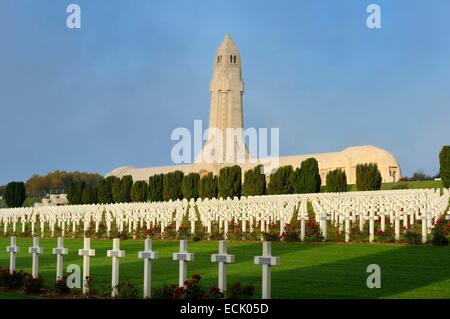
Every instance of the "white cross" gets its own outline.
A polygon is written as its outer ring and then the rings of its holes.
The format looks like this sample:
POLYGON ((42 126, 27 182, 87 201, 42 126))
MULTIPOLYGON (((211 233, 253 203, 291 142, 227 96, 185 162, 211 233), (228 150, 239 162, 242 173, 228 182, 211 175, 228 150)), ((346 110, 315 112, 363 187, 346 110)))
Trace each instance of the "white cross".
POLYGON ((20 253, 20 249, 17 245, 16 247, 16 236, 12 236, 11 239, 11 244, 6 249, 7 252, 10 253, 10 274, 13 274, 15 270, 16 264, 16 255, 19 251, 20 253))
POLYGON ((350 216, 346 215, 342 217, 345 222, 345 242, 348 242, 350 239, 350 221, 352 218, 350 216))
POLYGON ((28 252, 32 254, 32 276, 33 278, 37 278, 38 276, 38 255, 42 253, 43 253, 43 248, 39 246, 39 237, 33 237, 33 247, 29 247, 28 252))
POLYGON ((146 298, 150 298, 151 294, 151 268, 152 260, 156 259, 159 257, 158 253, 152 250, 152 240, 150 239, 146 239, 145 242, 145 246, 144 251, 142 251, 138 252, 138 258, 143 259, 144 259, 144 280, 143 297, 146 298))
POLYGON ((280 257, 273 257, 271 254, 271 242, 263 242, 263 256, 254 256, 254 264, 262 265, 262 299, 271 299, 271 271, 270 267, 275 266, 280 264, 280 257))
POLYGON ((229 263, 234 263, 235 261, 235 256, 233 255, 227 254, 227 248, 226 241, 220 239, 219 244, 219 254, 212 254, 211 257, 211 262, 217 262, 218 264, 218 273, 219 271, 218 278, 218 287, 222 292, 226 291, 227 283, 227 268, 226 264, 229 263))
POLYGON ((63 255, 67 255, 68 253, 68 249, 64 247, 64 237, 58 237, 57 242, 57 248, 53 248, 53 254, 57 255, 56 276, 56 281, 61 280, 62 280, 63 276, 63 255))
POLYGON ((83 293, 86 294, 89 292, 88 281, 87 279, 90 275, 90 257, 95 256, 95 250, 90 248, 90 238, 84 238, 84 247, 83 249, 79 249, 78 255, 83 257, 83 293))
POLYGON ((194 259, 194 254, 192 253, 188 253, 187 250, 187 240, 180 240, 180 251, 176 253, 173 253, 173 260, 175 261, 179 260, 179 287, 184 287, 184 282, 186 281, 187 277, 187 262, 189 261, 193 261, 194 259))
POLYGON ((112 258, 112 289, 111 296, 115 298, 118 294, 118 292, 117 287, 119 283, 119 259, 123 257, 125 257, 125 252, 124 250, 120 250, 120 239, 118 238, 114 238, 113 241, 113 249, 107 251, 107 256, 112 258))
POLYGON ((327 238, 327 221, 331 219, 330 218, 327 213, 322 213, 320 216, 321 226, 322 230, 322 234, 324 238, 323 240, 325 241, 327 238))
POLYGON ((423 214, 420 216, 422 227, 422 243, 426 243, 427 241, 427 224, 428 216, 423 214))
POLYGON ((380 215, 381 231, 384 232, 385 230, 385 222, 386 214, 383 212, 378 214, 380 215))
POLYGON ((369 220, 369 242, 373 242, 374 238, 374 224, 375 220, 377 220, 380 218, 377 216, 371 215, 364 218, 367 220, 369 220))
POLYGON ((404 217, 400 215, 396 215, 395 217, 394 215, 395 225, 395 239, 397 242, 400 238, 400 220, 404 219, 402 218, 404 217))
POLYGON ((307 216, 304 214, 302 214, 299 218, 301 226, 300 238, 302 242, 305 238, 305 221, 309 220, 308 216, 307 216))

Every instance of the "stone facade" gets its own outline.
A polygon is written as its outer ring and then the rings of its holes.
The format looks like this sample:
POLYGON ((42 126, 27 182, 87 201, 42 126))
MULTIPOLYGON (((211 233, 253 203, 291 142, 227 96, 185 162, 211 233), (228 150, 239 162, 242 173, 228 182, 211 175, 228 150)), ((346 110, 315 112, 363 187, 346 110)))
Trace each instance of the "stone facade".
MULTIPOLYGON (((214 62, 214 72, 210 87, 211 102, 209 128, 219 128, 223 133, 228 128, 243 128, 243 100, 244 86, 241 68, 241 58, 236 45, 230 35, 227 35, 219 47, 214 62)), ((381 173, 383 182, 397 182, 401 177, 401 170, 399 164, 393 155, 386 151, 377 147, 369 145, 370 146, 356 146, 347 148, 339 152, 279 157, 279 166, 291 165, 295 168, 300 166, 301 162, 307 158, 314 157, 318 161, 322 184, 325 184, 326 174, 333 169, 340 168, 346 172, 348 183, 353 185, 356 181, 356 164, 376 163, 381 173)), ((213 138, 208 133, 208 139, 202 151, 198 156, 195 163, 170 166, 147 168, 119 167, 111 172, 106 176, 112 175, 120 177, 127 175, 131 175, 135 181, 140 180, 148 180, 149 176, 179 170, 185 173, 197 172, 201 175, 211 172, 218 174, 221 168, 234 163, 225 159, 224 163, 213 163, 203 160, 209 153, 205 155, 205 148, 213 138)), ((239 164, 244 172, 259 164, 256 160, 253 164, 247 161, 243 164, 239 164)), ((243 140, 239 135, 233 143, 244 145, 246 160, 249 156, 243 140)), ((224 142, 222 152, 226 154, 226 144, 224 142)), ((266 163, 265 159, 260 159, 260 163, 266 163)))
POLYGON ((35 203, 34 205, 35 207, 54 206, 68 205, 69 203, 67 198, 67 194, 49 194, 47 198, 43 198, 41 202, 42 203, 35 203))

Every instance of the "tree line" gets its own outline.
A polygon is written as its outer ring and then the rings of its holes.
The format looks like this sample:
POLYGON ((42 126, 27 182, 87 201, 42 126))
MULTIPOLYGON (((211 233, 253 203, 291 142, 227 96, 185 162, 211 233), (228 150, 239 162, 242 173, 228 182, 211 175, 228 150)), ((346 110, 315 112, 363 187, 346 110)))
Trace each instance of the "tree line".
POLYGON ((69 186, 73 181, 84 182, 89 187, 96 186, 103 176, 95 173, 75 172, 71 172, 56 170, 58 171, 51 172, 46 175, 32 175, 25 183, 25 188, 26 192, 29 197, 44 197, 48 194, 59 194, 67 192, 69 186))
MULTIPOLYGON (((68 200, 72 204, 116 203, 154 201, 165 201, 181 199, 214 198, 221 198, 246 196, 303 193, 317 193, 321 191, 321 180, 317 159, 309 158, 301 163, 300 167, 294 170, 292 166, 283 166, 271 175, 268 183, 260 165, 245 172, 243 182, 241 167, 237 165, 222 168, 217 177, 211 172, 201 177, 198 173, 185 174, 180 171, 150 176, 148 181, 134 181, 130 175, 119 178, 115 176, 111 176, 104 178, 97 174, 82 173, 78 172, 72 173, 57 171, 41 177, 35 175, 26 182, 12 182, 0 189, 8 207, 18 207, 22 206, 26 196, 35 191, 61 188, 67 191, 68 200), (46 184, 32 183, 40 179, 47 180, 46 184), (40 187, 35 185, 45 185, 40 187)), ((376 164, 372 163, 356 165, 356 187, 358 191, 377 190, 381 188, 382 179, 381 174, 376 164)), ((326 176, 326 192, 347 192, 348 188, 345 171, 337 169, 328 172, 326 176)), ((450 188, 450 146, 444 146, 439 154, 441 179, 445 188, 450 188)))
MULTIPOLYGON (((261 164, 245 172, 243 180, 241 167, 237 165, 222 168, 217 177, 211 172, 201 177, 198 173, 185 174, 179 170, 165 174, 153 175, 146 181, 133 181, 132 176, 128 175, 121 178, 114 176, 109 176, 101 180, 97 186, 88 186, 83 182, 72 181, 68 189, 68 199, 71 204, 119 203, 132 202, 159 201, 205 198, 231 198, 245 196, 303 193, 318 193, 321 189, 321 179, 317 159, 309 158, 301 163, 300 167, 294 170, 292 166, 283 166, 271 175, 268 184, 261 164)), ((381 183, 381 175, 376 164, 357 165, 357 190, 371 190, 380 189, 381 183)), ((330 192, 344 192, 348 190, 347 179, 344 171, 338 169, 328 172, 326 179, 327 184, 326 190, 330 192)))

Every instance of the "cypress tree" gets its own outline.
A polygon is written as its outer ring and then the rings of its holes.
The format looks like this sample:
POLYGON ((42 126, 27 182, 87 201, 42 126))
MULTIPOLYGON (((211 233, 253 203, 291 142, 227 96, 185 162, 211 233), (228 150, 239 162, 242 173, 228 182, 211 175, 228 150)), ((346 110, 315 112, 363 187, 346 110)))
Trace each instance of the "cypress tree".
POLYGON ((120 202, 122 203, 126 203, 131 202, 131 188, 133 184, 133 180, 131 175, 127 175, 122 177, 120 185, 120 202))
POLYGON ((26 197, 25 190, 25 184, 22 182, 11 182, 7 184, 5 191, 5 201, 8 207, 13 208, 18 207, 22 207, 26 197))
POLYGON ((121 201, 121 179, 117 177, 113 179, 112 180, 112 198, 114 203, 120 203, 121 201))
POLYGON ((192 198, 196 200, 199 196, 199 189, 200 175, 197 173, 190 173, 190 174, 183 176, 181 187, 183 195, 183 197, 189 200, 192 198))
POLYGON ((163 180, 163 199, 166 201, 171 200, 182 199, 183 195, 181 189, 181 185, 183 177, 184 176, 183 172, 176 170, 178 171, 171 172, 164 175, 163 180))
POLYGON ((134 202, 145 202, 147 199, 148 186, 146 182, 144 181, 136 181, 132 186, 130 193, 131 201, 134 202))
POLYGON ((69 186, 67 194, 67 198, 70 204, 75 205, 83 204, 82 203, 82 199, 83 191, 86 187, 84 180, 83 182, 72 181, 69 186))
POLYGON ((208 198, 208 199, 217 198, 218 194, 218 177, 212 174, 214 173, 210 172, 208 174, 204 176, 200 179, 199 188, 199 197, 203 199, 208 198))
POLYGON ((358 191, 364 191, 379 190, 381 187, 382 179, 381 174, 376 163, 370 163, 368 164, 358 164, 356 167, 356 186, 358 191))
POLYGON ((266 177, 263 171, 263 165, 258 165, 252 169, 245 172, 242 190, 244 196, 249 196, 264 195, 266 191, 266 177))
POLYGON ((448 146, 444 146, 440 152, 439 156, 440 164, 440 174, 443 185, 446 188, 450 188, 450 145, 448 146))
POLYGON ((148 200, 153 202, 156 201, 163 201, 163 182, 164 174, 157 174, 159 175, 154 175, 149 177, 148 190, 148 200))
POLYGON ((346 176, 345 171, 344 171, 340 169, 336 169, 327 173, 326 178, 326 186, 327 192, 346 192, 348 188, 347 185, 347 180, 346 176))
POLYGON ((299 182, 301 193, 320 193, 321 179, 317 160, 314 158, 308 158, 301 163, 300 170, 300 178, 299 182))
POLYGON ((293 193, 294 189, 292 183, 292 176, 294 171, 291 165, 286 165, 288 166, 283 166, 278 168, 275 172, 270 175, 269 183, 267 189, 268 194, 272 195, 279 194, 289 194, 293 193))
POLYGON ((96 187, 87 187, 82 190, 81 204, 97 204, 98 202, 98 191, 96 187))
POLYGON ((237 165, 225 167, 220 170, 218 184, 218 196, 225 199, 228 197, 232 198, 236 195, 240 199, 242 188, 242 184, 241 167, 237 165))
POLYGON ((116 176, 108 176, 107 178, 100 180, 99 184, 98 185, 98 202, 101 203, 106 204, 113 203, 112 186, 115 180, 118 179, 116 176))

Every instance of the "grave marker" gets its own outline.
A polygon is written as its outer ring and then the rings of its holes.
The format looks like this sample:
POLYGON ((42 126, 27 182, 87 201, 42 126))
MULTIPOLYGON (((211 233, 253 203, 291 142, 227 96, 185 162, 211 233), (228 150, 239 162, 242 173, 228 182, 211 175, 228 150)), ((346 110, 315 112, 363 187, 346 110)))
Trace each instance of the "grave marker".
POLYGON ((118 238, 114 238, 113 241, 113 249, 107 251, 107 256, 112 258, 112 278, 111 285, 112 289, 111 296, 115 298, 118 294, 118 292, 117 287, 119 283, 119 259, 125 257, 125 252, 124 250, 120 250, 120 239, 118 238))
POLYGON ((187 240, 180 240, 180 251, 176 253, 173 253, 173 260, 175 261, 179 261, 179 287, 184 287, 184 282, 186 281, 187 277, 187 262, 189 261, 193 261, 194 259, 194 254, 192 253, 188 253, 187 248, 187 240))
POLYGON ((263 256, 254 256, 254 263, 262 266, 262 299, 271 299, 271 271, 270 267, 275 266, 280 264, 280 257, 273 257, 271 254, 271 242, 263 242, 263 256))
POLYGON ((90 277, 90 257, 96 256, 95 255, 95 250, 90 248, 90 238, 84 238, 84 247, 83 249, 79 249, 78 255, 83 257, 83 286, 82 291, 83 289, 83 294, 85 294, 89 293, 88 281, 88 277, 90 277))
POLYGON ((57 255, 56 276, 56 281, 64 279, 63 278, 63 255, 67 255, 68 253, 68 249, 64 247, 64 237, 58 237, 57 242, 57 248, 53 248, 53 249, 52 253, 57 255))
POLYGON ((32 276, 33 278, 37 278, 38 276, 38 268, 39 254, 43 253, 43 248, 39 246, 39 237, 33 237, 33 246, 31 247, 29 247, 28 252, 32 254, 32 276))
POLYGON ((227 263, 235 263, 235 256, 227 253, 227 248, 226 241, 220 239, 219 244, 219 254, 211 254, 211 262, 218 262, 218 287, 222 292, 226 291, 227 283, 227 263))
POLYGON ((20 249, 16 244, 16 236, 12 236, 11 239, 10 246, 7 247, 6 250, 10 255, 10 268, 9 270, 11 275, 15 271, 16 265, 16 255, 19 251, 20 253, 20 249))
POLYGON ((158 253, 152 250, 152 240, 150 239, 146 239, 145 242, 145 246, 144 251, 140 251, 138 254, 138 258, 143 259, 144 259, 144 280, 143 297, 146 298, 150 298, 151 296, 151 268, 152 260, 156 259, 159 257, 158 253))

